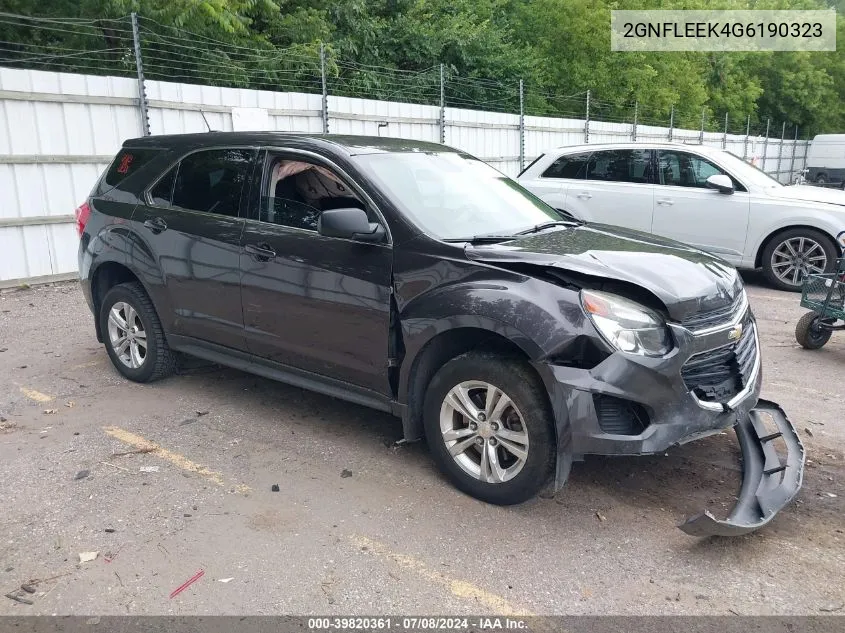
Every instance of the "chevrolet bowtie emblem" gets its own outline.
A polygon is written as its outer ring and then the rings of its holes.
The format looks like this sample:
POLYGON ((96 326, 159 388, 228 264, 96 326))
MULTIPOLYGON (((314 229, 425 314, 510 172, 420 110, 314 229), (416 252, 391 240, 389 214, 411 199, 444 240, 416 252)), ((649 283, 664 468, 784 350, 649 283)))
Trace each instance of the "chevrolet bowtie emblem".
POLYGON ((743 332, 743 324, 738 324, 729 330, 728 336, 729 340, 738 340, 741 336, 743 332))

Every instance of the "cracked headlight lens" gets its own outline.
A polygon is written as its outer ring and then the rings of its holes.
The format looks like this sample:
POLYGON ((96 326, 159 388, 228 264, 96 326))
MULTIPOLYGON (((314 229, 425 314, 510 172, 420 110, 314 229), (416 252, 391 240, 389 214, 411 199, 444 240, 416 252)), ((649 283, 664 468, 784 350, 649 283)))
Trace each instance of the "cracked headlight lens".
POLYGON ((671 334, 663 319, 658 314, 646 307, 620 296, 599 291, 581 290, 581 302, 584 309, 601 335, 610 345, 623 352, 655 357, 666 355, 673 347, 671 334))

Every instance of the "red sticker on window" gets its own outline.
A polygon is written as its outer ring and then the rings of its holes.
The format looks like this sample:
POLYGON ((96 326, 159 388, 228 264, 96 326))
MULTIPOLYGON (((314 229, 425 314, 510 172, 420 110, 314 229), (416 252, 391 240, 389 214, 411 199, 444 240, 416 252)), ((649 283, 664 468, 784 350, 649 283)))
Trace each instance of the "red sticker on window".
POLYGON ((117 172, 124 175, 128 173, 130 166, 134 159, 134 156, 131 154, 124 154, 121 158, 120 164, 117 170, 117 172))

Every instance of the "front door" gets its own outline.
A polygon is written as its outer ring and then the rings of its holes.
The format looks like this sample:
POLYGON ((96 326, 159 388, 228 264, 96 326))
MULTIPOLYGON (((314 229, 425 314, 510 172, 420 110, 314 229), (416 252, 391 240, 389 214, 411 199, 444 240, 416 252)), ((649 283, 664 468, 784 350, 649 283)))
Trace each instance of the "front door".
POLYGON ((172 333, 199 339, 239 350, 245 350, 241 307, 240 266, 241 238, 245 221, 239 215, 242 197, 257 153, 256 149, 206 149, 187 155, 159 179, 150 189, 146 205, 138 208, 133 217, 157 261, 151 263, 162 272, 166 295, 174 320, 171 326, 172 333))
POLYGON ((390 393, 387 373, 392 263, 392 248, 387 244, 369 244, 318 235, 317 228, 318 215, 325 209, 355 206, 363 208, 376 220, 376 213, 364 203, 359 191, 330 164, 293 153, 268 152, 265 157, 258 195, 252 195, 243 238, 244 250, 241 256, 243 312, 249 351, 262 358, 386 394, 390 393))
POLYGON ((730 175, 710 161, 693 153, 677 150, 658 150, 658 179, 654 199, 653 233, 680 241, 720 256, 735 265, 741 264, 746 241, 750 208, 749 194, 739 182, 734 179, 734 194, 724 194, 706 186, 706 179, 712 175, 721 174, 730 175))

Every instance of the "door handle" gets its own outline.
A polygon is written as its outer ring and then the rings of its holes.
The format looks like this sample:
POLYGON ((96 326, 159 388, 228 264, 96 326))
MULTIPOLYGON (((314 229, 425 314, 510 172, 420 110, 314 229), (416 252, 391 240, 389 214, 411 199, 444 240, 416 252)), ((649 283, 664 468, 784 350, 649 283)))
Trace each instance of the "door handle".
POLYGON ((158 217, 154 217, 146 220, 143 223, 144 227, 157 234, 167 230, 167 224, 162 218, 158 217))
POLYGON ((245 251, 259 261, 268 261, 276 257, 276 252, 269 244, 263 243, 258 244, 249 244, 245 246, 245 251))
POLYGON ((657 202, 658 205, 668 206, 672 206, 675 202, 671 199, 658 199, 657 202))
POLYGON ((577 193, 577 198, 582 199, 590 199, 593 197, 591 193, 587 192, 582 192, 578 194, 577 193))

